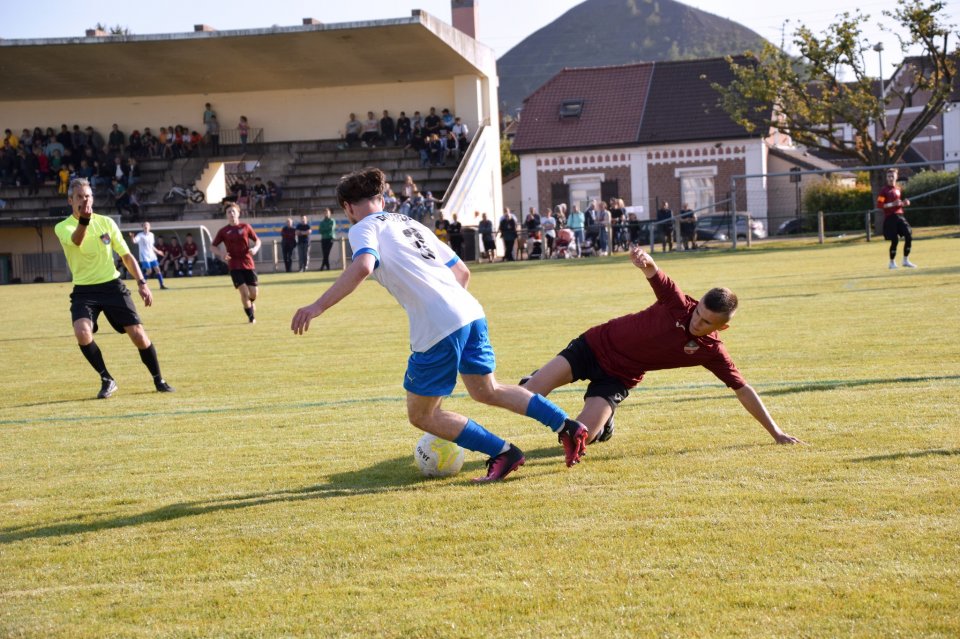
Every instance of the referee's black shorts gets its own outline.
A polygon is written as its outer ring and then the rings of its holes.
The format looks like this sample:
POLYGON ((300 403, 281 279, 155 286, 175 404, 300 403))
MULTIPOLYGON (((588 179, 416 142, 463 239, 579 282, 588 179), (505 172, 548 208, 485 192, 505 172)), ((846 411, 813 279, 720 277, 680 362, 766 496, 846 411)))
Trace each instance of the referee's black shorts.
POLYGON ((573 381, 590 380, 584 398, 592 397, 603 397, 614 410, 629 394, 629 389, 622 381, 610 375, 604 371, 597 360, 584 335, 582 334, 569 343, 567 347, 558 354, 569 362, 571 368, 573 381))
POLYGON ((93 330, 96 334, 98 328, 98 318, 101 312, 105 315, 112 327, 119 333, 125 333, 125 327, 142 323, 128 289, 119 278, 102 284, 90 285, 75 285, 70 297, 71 301, 71 314, 73 323, 79 319, 88 319, 93 322, 93 330))
POLYGON ((912 228, 906 220, 904 216, 900 214, 894 214, 885 218, 883 228, 884 238, 889 241, 895 240, 898 236, 907 237, 912 234, 912 228))

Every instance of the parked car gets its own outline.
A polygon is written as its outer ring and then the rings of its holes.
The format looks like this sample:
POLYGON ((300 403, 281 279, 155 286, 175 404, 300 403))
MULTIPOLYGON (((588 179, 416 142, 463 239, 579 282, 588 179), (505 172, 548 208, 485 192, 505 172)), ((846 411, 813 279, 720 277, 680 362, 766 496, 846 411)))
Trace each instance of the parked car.
POLYGON ((813 229, 806 218, 799 217, 788 219, 779 225, 774 234, 779 236, 805 233, 813 231, 813 229))
MULTIPOLYGON (((732 216, 728 214, 716 214, 714 215, 699 216, 698 221, 698 236, 701 228, 717 232, 721 232, 729 238, 732 234, 732 216)), ((750 227, 751 239, 763 239, 767 237, 767 232, 762 222, 758 220, 750 220, 750 227)), ((747 219, 745 216, 737 215, 737 223, 736 236, 738 240, 745 240, 747 237, 747 219)))

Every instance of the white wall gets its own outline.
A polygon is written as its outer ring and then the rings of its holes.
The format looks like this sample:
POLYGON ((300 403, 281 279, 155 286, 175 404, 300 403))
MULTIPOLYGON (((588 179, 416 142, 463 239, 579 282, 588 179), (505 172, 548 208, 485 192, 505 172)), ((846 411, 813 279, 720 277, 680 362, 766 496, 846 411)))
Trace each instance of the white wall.
MULTIPOLYGON (((370 110, 379 118, 384 109, 388 109, 395 118, 402 109, 410 115, 417 110, 426 115, 430 107, 456 109, 455 80, 444 81, 403 83, 279 91, 218 94, 200 94, 51 101, 0 102, 0 123, 18 134, 23 128, 52 127, 58 132, 61 124, 92 126, 106 137, 113 123, 117 123, 126 134, 149 126, 156 134, 161 126, 181 124, 202 132, 202 116, 205 103, 210 102, 216 112, 222 129, 235 128, 240 116, 245 114, 251 127, 264 129, 264 141, 289 141, 305 139, 328 139, 338 137, 351 111, 362 121, 370 110)), ((476 116, 481 107, 468 108, 465 94, 461 101, 465 110, 476 116)), ((464 118, 474 132, 480 122, 464 118)), ((469 84, 461 79, 458 83, 469 84)))

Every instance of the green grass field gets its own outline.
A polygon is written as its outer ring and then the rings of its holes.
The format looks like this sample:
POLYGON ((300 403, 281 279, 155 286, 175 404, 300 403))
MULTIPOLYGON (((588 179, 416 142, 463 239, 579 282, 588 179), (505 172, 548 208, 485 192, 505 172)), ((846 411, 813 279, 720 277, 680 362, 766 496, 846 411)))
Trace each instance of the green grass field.
MULTIPOLYGON (((724 338, 736 362, 785 431, 810 445, 779 447, 704 368, 652 372, 620 409, 614 439, 591 447, 583 464, 567 470, 555 437, 536 422, 471 402, 460 385, 446 405, 474 418, 527 451, 528 463, 503 483, 479 487, 468 480, 483 472, 483 457, 470 453, 461 475, 440 481, 420 478, 411 454, 420 433, 406 422, 401 380, 407 356, 407 320, 401 308, 372 280, 316 322, 304 338, 288 331, 292 313, 321 294, 337 273, 263 274, 257 325, 248 325, 227 277, 174 280, 142 314, 175 395, 158 395, 127 337, 101 332, 98 341, 121 390, 108 401, 93 400, 100 383, 80 353, 70 330, 68 283, 1 287, 0 328, 0 637, 150 637, 955 637, 960 635, 960 437, 957 402, 960 393, 960 242, 948 232, 915 241, 913 257, 921 269, 888 271, 885 242, 798 245, 658 256, 658 263, 692 296, 720 284, 736 290, 742 307, 724 338)), ((474 266, 471 290, 486 307, 501 380, 512 382, 546 361, 586 327, 653 303, 649 287, 624 256, 575 261, 474 266)), ((582 384, 551 396, 572 413, 579 409, 582 384)))

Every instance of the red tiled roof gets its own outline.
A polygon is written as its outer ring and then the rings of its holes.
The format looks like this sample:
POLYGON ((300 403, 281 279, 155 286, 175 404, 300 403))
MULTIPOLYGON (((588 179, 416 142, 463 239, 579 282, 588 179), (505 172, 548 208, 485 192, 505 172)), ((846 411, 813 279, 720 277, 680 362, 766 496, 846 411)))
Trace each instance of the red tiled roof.
POLYGON ((636 142, 654 66, 652 62, 629 65, 568 69, 561 71, 525 100, 517 133, 513 143, 513 152, 538 150, 613 146, 631 144, 636 142), (584 100, 580 117, 560 117, 560 107, 565 100, 584 100))
POLYGON ((748 133, 717 106, 718 95, 710 86, 711 81, 726 85, 733 79, 728 63, 722 58, 673 62, 640 63, 620 66, 564 69, 526 99, 513 147, 514 152, 525 152, 723 139, 751 137, 748 133), (583 111, 580 117, 560 118, 559 113, 563 100, 584 99, 583 111))
POLYGON ((722 58, 661 62, 656 63, 646 108, 637 142, 641 144, 657 144, 754 137, 758 133, 749 133, 718 106, 719 93, 711 87, 711 82, 727 86, 735 79, 728 63, 722 58))

